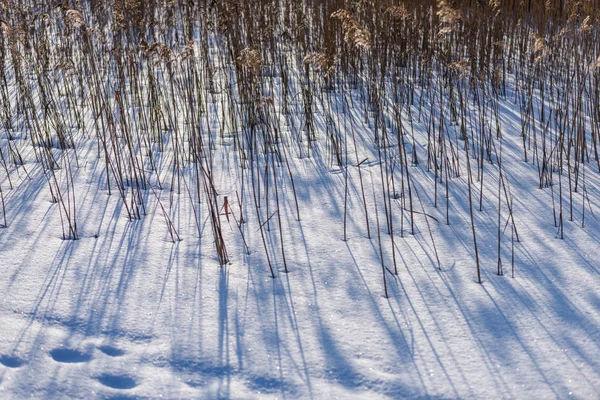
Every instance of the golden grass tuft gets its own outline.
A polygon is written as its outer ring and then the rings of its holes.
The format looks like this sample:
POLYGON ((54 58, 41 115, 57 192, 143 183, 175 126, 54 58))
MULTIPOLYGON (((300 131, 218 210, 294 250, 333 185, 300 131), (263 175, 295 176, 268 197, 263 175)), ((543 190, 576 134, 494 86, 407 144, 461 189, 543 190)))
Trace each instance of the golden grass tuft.
POLYGON ((240 53, 236 60, 239 65, 254 73, 258 72, 262 63, 262 59, 259 52, 257 50, 247 47, 240 51, 240 53))
POLYGON ((337 19, 341 21, 344 33, 344 41, 348 44, 350 44, 362 49, 369 50, 371 47, 371 35, 367 30, 362 27, 350 12, 344 9, 340 9, 331 14, 331 18, 337 19))
POLYGON ((303 63, 312 65, 320 72, 327 76, 332 75, 335 70, 336 60, 331 56, 325 53, 321 52, 313 52, 304 57, 303 63))

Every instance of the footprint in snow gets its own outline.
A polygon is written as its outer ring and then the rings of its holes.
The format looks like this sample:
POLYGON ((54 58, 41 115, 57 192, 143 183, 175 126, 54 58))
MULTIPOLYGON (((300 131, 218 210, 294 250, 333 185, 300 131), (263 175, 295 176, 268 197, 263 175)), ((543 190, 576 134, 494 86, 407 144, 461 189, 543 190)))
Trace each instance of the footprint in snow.
POLYGON ((121 356, 125 354, 125 351, 122 350, 112 346, 106 345, 102 345, 104 346, 99 346, 98 349, 105 354, 112 357, 117 357, 121 356))
POLYGON ((129 376, 125 375, 103 374, 97 378, 99 382, 105 386, 115 389, 130 389, 134 388, 138 385, 135 379, 129 376))
POLYGON ((82 352, 78 350, 66 348, 57 348, 51 351, 50 350, 50 355, 55 361, 63 363, 80 363, 90 361, 92 357, 91 354, 82 352))
POLYGON ((17 368, 21 367, 24 363, 24 361, 17 357, 5 355, 0 355, 0 364, 4 365, 5 367, 12 368, 17 368))

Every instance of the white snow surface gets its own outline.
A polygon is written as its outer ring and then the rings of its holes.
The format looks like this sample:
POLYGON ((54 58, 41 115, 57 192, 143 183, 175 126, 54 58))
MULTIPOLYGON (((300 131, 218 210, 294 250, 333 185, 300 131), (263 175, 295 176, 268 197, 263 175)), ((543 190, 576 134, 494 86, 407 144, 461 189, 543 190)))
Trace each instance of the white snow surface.
MULTIPOLYGON (((283 240, 289 273, 284 272, 277 216, 264 226, 276 279, 271 278, 255 212, 248 168, 242 178, 238 154, 227 136, 214 149, 213 171, 220 202, 227 195, 232 212, 245 218, 242 230, 250 250, 248 255, 235 222, 221 216, 230 263, 219 266, 206 205, 170 185, 172 147, 161 154, 162 185, 151 179, 153 189, 146 191, 146 216, 129 222, 117 193, 108 196, 103 160, 93 136, 79 138, 79 165, 73 167, 80 239, 62 240, 59 207, 52 201, 44 176, 30 151, 26 164, 29 176, 20 168, 10 170, 15 189, 9 190, 4 172, 0 176, 5 195, 8 226, 0 230, 0 398, 208 399, 333 398, 597 398, 600 394, 600 226, 599 173, 587 164, 585 222, 582 228, 582 193, 575 193, 573 222, 565 218, 564 240, 559 238, 553 220, 551 188, 538 189, 537 166, 523 160, 518 116, 507 111, 502 116, 505 173, 510 186, 519 241, 514 244, 515 278, 511 277, 511 228, 503 231, 502 254, 505 275, 497 276, 497 165, 486 165, 482 211, 474 210, 483 284, 477 284, 465 172, 450 185, 449 226, 445 222, 445 200, 441 184, 437 209, 433 206, 434 173, 426 168, 426 133, 423 125, 415 121, 415 137, 420 163, 410 167, 417 213, 426 210, 431 236, 422 213, 415 216, 416 235, 410 235, 407 211, 401 233, 399 200, 393 199, 397 275, 386 272, 389 296, 385 298, 375 213, 378 208, 384 265, 393 273, 391 241, 386 231, 377 150, 367 139, 359 144, 359 159, 369 158, 361 167, 369 211, 371 238, 367 237, 357 166, 350 146, 347 240, 343 240, 345 171, 329 162, 325 133, 319 136, 309 157, 287 147, 301 216, 296 218, 294 196, 285 163, 277 164, 283 240), (182 239, 172 243, 158 197, 182 239), (243 211, 235 199, 244 178, 243 211), (434 243, 440 260, 440 270, 435 259, 434 243)), ((360 114, 353 123, 357 133, 368 138, 371 128, 360 114)), ((27 139, 17 137, 16 141, 27 154, 27 139)), ((182 177, 192 176, 192 166, 183 166, 182 177)), ((516 106, 505 98, 501 106, 510 111, 516 106)), ((475 183, 472 194, 478 199, 479 183, 475 183)), ((502 225, 508 213, 503 207, 502 225)))

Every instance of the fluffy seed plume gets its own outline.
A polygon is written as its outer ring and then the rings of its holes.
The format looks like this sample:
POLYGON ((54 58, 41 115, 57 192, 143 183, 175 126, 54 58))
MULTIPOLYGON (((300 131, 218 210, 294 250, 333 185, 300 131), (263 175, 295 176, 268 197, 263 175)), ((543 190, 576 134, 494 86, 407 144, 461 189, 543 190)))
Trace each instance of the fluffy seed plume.
POLYGON ((344 33, 344 41, 357 47, 367 50, 371 48, 371 36, 369 32, 361 26, 351 13, 344 9, 340 9, 331 14, 331 18, 337 19, 341 21, 344 33))
POLYGON ((397 20, 407 20, 410 15, 405 6, 404 4, 396 6, 392 6, 386 9, 385 13, 389 15, 392 19, 397 20))
POLYGON ((11 30, 11 27, 9 23, 4 20, 0 20, 0 31, 1 33, 6 35, 10 34, 11 30))
POLYGON ((440 35, 444 35, 455 31, 459 21, 461 21, 462 17, 460 11, 455 9, 448 4, 447 0, 438 0, 438 6, 437 15, 440 21, 441 28, 439 32, 440 35))
POLYGON ((334 72, 336 63, 334 58, 326 53, 320 52, 314 52, 307 55, 303 60, 305 64, 309 64, 314 66, 318 71, 326 75, 326 76, 330 76, 334 72))
POLYGON ((75 28, 79 28, 85 25, 83 16, 81 12, 73 9, 71 9, 66 12, 66 21, 75 28))
POLYGON ((238 64, 252 72, 258 72, 261 64, 262 64, 262 60, 260 54, 257 50, 249 48, 244 48, 240 53, 236 60, 238 64))

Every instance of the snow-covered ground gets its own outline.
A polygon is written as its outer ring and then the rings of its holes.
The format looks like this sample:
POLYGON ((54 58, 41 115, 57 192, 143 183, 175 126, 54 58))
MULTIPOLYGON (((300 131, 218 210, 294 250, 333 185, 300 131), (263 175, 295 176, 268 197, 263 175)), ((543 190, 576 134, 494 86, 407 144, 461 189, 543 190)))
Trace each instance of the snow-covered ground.
MULTIPOLYGON (((221 221, 231 263, 219 267, 205 205, 192 201, 186 192, 170 191, 168 183, 147 193, 145 217, 131 223, 125 216, 119 195, 107 195, 103 157, 98 158, 93 138, 87 141, 74 174, 80 240, 62 240, 60 214, 51 199, 42 171, 31 160, 27 177, 21 169, 13 171, 14 190, 5 189, 8 226, 0 231, 0 398, 8 398, 266 398, 567 398, 596 398, 600 392, 600 260, 600 223, 589 210, 599 214, 599 175, 590 169, 586 179, 589 200, 585 226, 581 228, 581 198, 577 196, 574 221, 565 223, 564 240, 559 239, 553 223, 551 189, 537 189, 537 166, 523 162, 515 122, 508 112, 502 116, 505 138, 504 162, 520 241, 514 245, 515 277, 511 277, 512 242, 505 230, 502 247, 505 276, 497 276, 497 168, 490 165, 482 211, 475 211, 483 284, 477 283, 465 177, 456 178, 450 189, 450 225, 445 224, 445 202, 440 194, 438 208, 433 207, 433 176, 424 163, 410 167, 417 211, 427 210, 431 235, 422 213, 415 217, 417 228, 414 236, 397 221, 393 255, 380 200, 378 206, 384 264, 393 273, 392 255, 397 258, 398 276, 386 272, 389 297, 384 296, 374 199, 382 196, 375 147, 361 146, 359 158, 370 158, 361 166, 369 211, 371 239, 367 238, 357 167, 349 166, 348 240, 343 242, 344 168, 331 168, 324 154, 325 139, 315 142, 311 157, 289 156, 301 217, 298 222, 286 165, 278 163, 283 239, 289 273, 284 273, 276 216, 265 229, 276 279, 270 277, 250 189, 246 187, 243 231, 250 253, 246 252, 234 219, 221 221), (171 242, 158 198, 167 209, 182 240, 171 242), (434 243, 439 256, 441 271, 435 259, 434 243), (195 214, 200 222, 200 239, 195 214)), ((214 177, 219 195, 235 199, 242 180, 237 155, 227 143, 215 149, 214 177)), ((426 133, 416 125, 416 137, 421 159, 425 159, 426 133)), ((238 201, 230 201, 230 211, 239 216, 238 201)), ((358 132, 369 127, 355 121, 358 132)), ((172 150, 163 153, 166 166, 172 150)), ((191 177, 190 165, 181 174, 191 177)), ((390 203, 400 208, 398 198, 390 203)))
MULTIPOLYGON (((206 110, 197 125, 207 144, 201 158, 211 177, 179 152, 189 150, 193 130, 181 105, 189 100, 163 82, 162 110, 178 112, 179 131, 163 131, 164 147, 139 140, 125 151, 125 130, 111 136, 111 166, 132 152, 150 185, 141 191, 145 215, 131 221, 111 171, 112 193, 107 184, 107 169, 98 112, 89 101, 82 106, 87 128, 78 130, 54 82, 54 104, 61 104, 77 149, 49 149, 59 162, 54 184, 41 166, 24 115, 15 115, 15 132, 0 131, 0 147, 8 169, 0 169, 0 183, 5 202, 7 226, 0 228, 0 399, 41 398, 171 399, 354 398, 599 398, 600 390, 600 175, 592 161, 578 164, 581 182, 570 198, 568 187, 576 178, 564 171, 560 189, 556 170, 553 187, 539 189, 539 143, 528 144, 528 161, 524 160, 519 107, 512 92, 498 98, 499 121, 487 110, 484 124, 494 145, 493 163, 483 162, 483 184, 480 178, 477 109, 469 108, 473 211, 482 281, 478 284, 469 199, 467 161, 459 128, 446 117, 442 171, 460 166, 460 177, 442 172, 437 184, 434 169, 427 162, 429 145, 442 143, 429 139, 428 122, 434 120, 433 135, 439 131, 439 110, 434 110, 436 84, 431 85, 423 103, 402 111, 404 127, 395 124, 391 97, 381 101, 390 143, 375 142, 373 112, 364 108, 365 93, 352 92, 356 87, 313 95, 315 140, 308 144, 300 72, 290 78, 289 110, 282 110, 282 77, 270 76, 260 88, 266 117, 254 132, 239 111, 251 106, 226 98, 234 84, 226 79, 234 66, 216 68, 214 79, 223 86, 202 98, 206 110), (207 192, 215 193, 229 264, 219 266, 207 192), (64 240, 65 214, 62 202, 54 202, 49 187, 60 188, 71 213, 75 204, 78 240, 64 240), (249 137, 269 144, 242 159, 238 146, 251 147, 249 137), (404 162, 397 133, 401 128, 410 160, 414 151, 420 163, 404 162), (332 136, 338 141, 342 166, 332 161, 332 136), (562 202, 564 233, 555 220, 562 202), (392 215, 393 235, 388 234, 387 210, 392 215), (25 165, 12 161, 18 149, 25 165), (504 275, 497 274, 500 253, 504 275)), ((88 81, 91 88, 106 90, 105 100, 117 126, 126 122, 133 133, 144 131, 140 109, 121 119, 118 96, 109 84, 88 81)), ((133 205, 133 186, 126 187, 126 199, 133 205)), ((148 88, 142 87, 144 102, 149 101, 148 88)), ((44 117, 40 105, 33 118, 44 117)), ((298 62, 289 69, 303 71, 298 62)))

